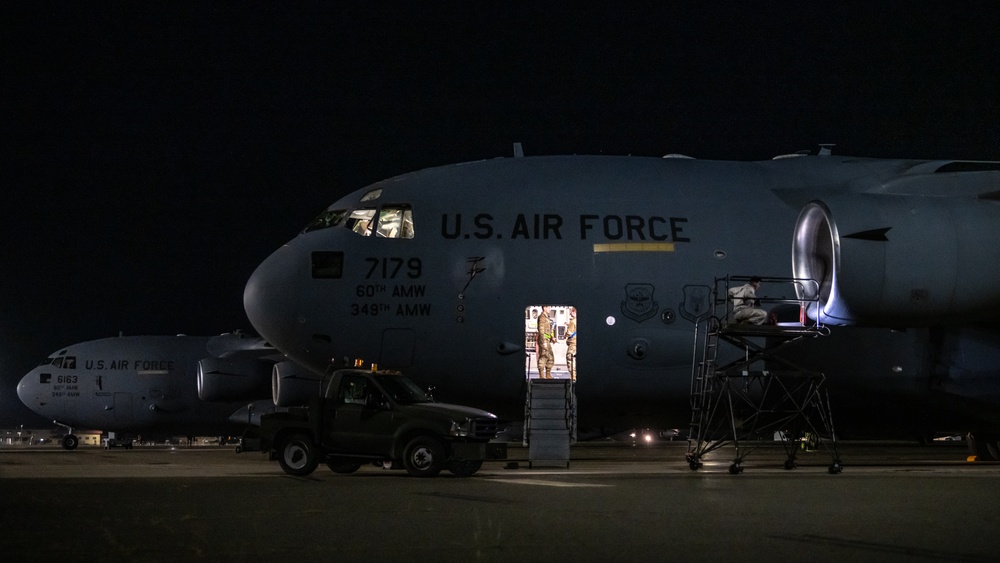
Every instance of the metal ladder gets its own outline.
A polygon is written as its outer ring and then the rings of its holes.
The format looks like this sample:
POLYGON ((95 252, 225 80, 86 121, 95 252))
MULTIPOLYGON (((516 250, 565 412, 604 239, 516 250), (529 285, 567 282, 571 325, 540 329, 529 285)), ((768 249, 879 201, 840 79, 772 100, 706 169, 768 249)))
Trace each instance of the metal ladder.
MULTIPOLYGON (((689 439, 699 444, 705 439, 706 423, 710 421, 711 398, 711 380, 715 375, 718 345, 718 331, 708 327, 714 320, 710 318, 705 322, 706 328, 703 342, 701 342, 702 354, 701 361, 697 362, 692 374, 690 404, 692 414, 689 430, 689 439)), ((698 337, 696 324, 696 340, 698 337)))

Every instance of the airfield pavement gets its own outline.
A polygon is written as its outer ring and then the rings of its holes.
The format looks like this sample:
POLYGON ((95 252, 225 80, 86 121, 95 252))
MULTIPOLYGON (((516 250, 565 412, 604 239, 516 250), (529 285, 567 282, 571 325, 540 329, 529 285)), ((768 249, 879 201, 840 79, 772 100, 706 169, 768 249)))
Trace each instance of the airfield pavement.
POLYGON ((721 560, 732 561, 982 561, 1000 558, 1000 463, 968 462, 963 444, 840 443, 843 473, 830 475, 828 451, 800 452, 798 469, 784 470, 782 450, 768 444, 745 457, 743 474, 730 475, 731 449, 710 453, 703 468, 692 472, 684 458, 685 441, 634 447, 624 442, 574 445, 568 467, 527 467, 527 449, 513 444, 506 461, 489 461, 474 477, 415 478, 369 465, 352 475, 336 475, 322 465, 309 477, 290 477, 260 453, 236 454, 232 447, 137 447, 131 450, 80 447, 76 450, 0 447, 0 525, 5 533, 0 547, 4 561, 385 561, 523 561, 572 562, 721 560))

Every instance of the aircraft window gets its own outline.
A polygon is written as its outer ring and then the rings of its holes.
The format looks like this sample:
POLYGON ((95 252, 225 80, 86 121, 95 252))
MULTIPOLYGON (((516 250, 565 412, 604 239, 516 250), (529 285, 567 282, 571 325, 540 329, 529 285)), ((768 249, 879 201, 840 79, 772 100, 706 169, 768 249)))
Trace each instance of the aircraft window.
POLYGON ((54 358, 47 358, 39 364, 39 367, 52 364, 54 360, 54 358))
POLYGON ((312 268, 312 277, 315 279, 338 279, 342 277, 343 269, 343 252, 335 251, 314 251, 311 256, 312 268))
POLYGON ((375 213, 375 209, 356 209, 351 212, 345 224, 345 226, 362 236, 370 236, 372 230, 375 213))
POLYGON ((76 365, 76 358, 72 356, 65 357, 61 357, 53 359, 51 363, 57 367, 68 369, 75 369, 76 365))
POLYGON ((404 238, 409 239, 413 238, 414 234, 412 211, 408 206, 383 206, 380 212, 376 233, 376 236, 387 238, 404 238))
POLYGON ((304 228, 303 232, 308 232, 340 225, 343 221, 347 214, 347 210, 343 209, 327 209, 304 228))
POLYGON ((402 404, 409 404, 425 402, 430 402, 425 392, 410 380, 403 377, 387 375, 379 375, 375 376, 376 380, 395 402, 402 404))
POLYGON ((363 202, 373 201, 377 199, 381 196, 382 190, 383 189, 379 188, 368 192, 362 197, 360 201, 363 202))

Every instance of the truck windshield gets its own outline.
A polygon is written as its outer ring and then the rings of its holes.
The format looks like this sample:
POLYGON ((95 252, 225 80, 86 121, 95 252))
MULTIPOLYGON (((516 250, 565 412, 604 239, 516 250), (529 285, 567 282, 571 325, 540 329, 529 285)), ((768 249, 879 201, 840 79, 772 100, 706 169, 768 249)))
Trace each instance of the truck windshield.
POLYGON ((376 375, 375 378, 378 383, 393 400, 400 404, 409 404, 425 402, 431 402, 425 392, 414 383, 407 378, 397 375, 376 375))

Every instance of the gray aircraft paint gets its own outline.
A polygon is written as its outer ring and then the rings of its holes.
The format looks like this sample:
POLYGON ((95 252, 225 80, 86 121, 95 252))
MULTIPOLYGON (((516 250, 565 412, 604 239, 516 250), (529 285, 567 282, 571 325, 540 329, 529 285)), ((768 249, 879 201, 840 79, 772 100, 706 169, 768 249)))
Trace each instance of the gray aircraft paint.
MULTIPOLYGON (((730 162, 648 158, 575 156, 500 159, 431 168, 382 181, 348 195, 328 208, 345 210, 404 205, 413 210, 414 238, 365 237, 341 226, 308 230, 281 247, 258 268, 244 290, 248 317, 259 332, 293 360, 321 373, 331 361, 351 363, 356 359, 404 371, 423 385, 434 385, 441 396, 517 415, 524 386, 524 309, 534 303, 575 304, 580 333, 578 398, 581 424, 627 419, 657 420, 670 425, 686 424, 693 338, 693 319, 704 306, 704 287, 727 275, 791 276, 793 242, 801 210, 812 202, 830 199, 838 210, 835 221, 851 225, 851 233, 890 228, 887 242, 848 238, 846 244, 880 244, 895 253, 892 262, 863 256, 862 265, 880 265, 893 285, 884 285, 882 298, 845 324, 868 326, 868 330, 838 329, 839 360, 824 363, 831 390, 853 400, 869 391, 926 402, 935 400, 928 390, 934 377, 950 377, 948 366, 935 366, 910 354, 931 344, 925 332, 891 333, 890 328, 944 326, 961 340, 962 323, 988 317, 1000 303, 994 278, 974 286, 987 289, 965 300, 953 292, 971 272, 970 256, 998 263, 997 250, 984 243, 997 228, 983 219, 997 216, 996 202, 975 197, 993 191, 1000 176, 995 170, 937 173, 952 161, 880 160, 834 156, 788 158, 762 162, 730 162), (930 211, 927 221, 940 221, 944 207, 975 209, 977 218, 947 245, 934 244, 956 224, 923 223, 909 214, 902 196, 930 211), (897 342, 864 359, 845 355, 856 339, 871 340, 871 331, 897 342), (314 279, 310 265, 314 251, 337 255, 340 278, 314 279), (942 299, 938 286, 922 288, 922 279, 941 272, 953 294, 942 299), (926 312, 906 309, 898 298, 926 297, 934 305, 926 312), (922 267, 908 267, 897 257, 921 255, 927 249, 922 267), (376 200, 360 201, 373 190, 382 190, 376 200)), ((995 337, 984 353, 995 366, 1000 354, 995 337)), ((840 280, 843 291, 859 292, 845 280, 840 280)))
POLYGON ((276 355, 276 351, 259 338, 233 333, 210 337, 190 336, 128 336, 100 339, 71 345, 49 356, 47 360, 24 376, 18 384, 17 392, 23 403, 37 413, 61 424, 72 427, 138 433, 221 435, 240 432, 247 425, 229 421, 229 417, 249 401, 208 402, 199 400, 198 379, 199 362, 206 358, 241 356, 260 358, 276 355))

